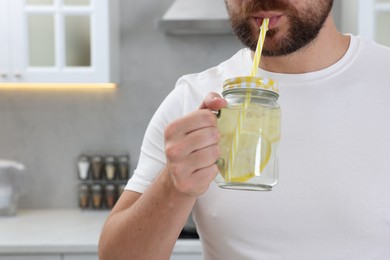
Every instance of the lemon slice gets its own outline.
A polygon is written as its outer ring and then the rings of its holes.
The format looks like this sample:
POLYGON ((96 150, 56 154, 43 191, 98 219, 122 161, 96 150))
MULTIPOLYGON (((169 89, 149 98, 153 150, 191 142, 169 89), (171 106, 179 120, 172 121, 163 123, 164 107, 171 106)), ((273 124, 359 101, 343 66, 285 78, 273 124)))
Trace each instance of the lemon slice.
POLYGON ((267 165, 270 159, 271 155, 271 144, 268 138, 264 135, 248 131, 243 131, 239 137, 237 147, 237 153, 229 158, 230 161, 227 169, 224 175, 225 181, 230 182, 245 182, 252 178, 256 176, 260 176, 263 171, 267 165))

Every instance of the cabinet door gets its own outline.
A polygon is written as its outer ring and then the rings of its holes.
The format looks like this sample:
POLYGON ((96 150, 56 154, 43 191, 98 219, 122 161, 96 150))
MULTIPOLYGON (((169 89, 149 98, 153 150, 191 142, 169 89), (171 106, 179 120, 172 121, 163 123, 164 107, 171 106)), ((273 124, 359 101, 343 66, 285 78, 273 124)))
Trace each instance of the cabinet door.
POLYGON ((99 258, 97 254, 93 255, 92 254, 90 255, 84 254, 82 255, 64 255, 63 260, 98 260, 99 258))
POLYGON ((193 254, 175 254, 170 257, 170 260, 200 260, 202 259, 202 255, 200 254, 197 255, 193 254))
POLYGON ((390 0, 359 0, 358 23, 358 33, 361 35, 385 45, 390 46, 390 35, 388 32, 388 25, 390 22, 390 0))
POLYGON ((22 82, 86 82, 90 83, 99 82, 108 82, 109 78, 109 36, 108 32, 109 14, 109 0, 14 0, 10 2, 12 25, 12 80, 7 81, 22 82))
POLYGON ((0 255, 0 260, 61 260, 61 256, 59 255, 0 255))
POLYGON ((390 47, 390 32, 389 28, 390 20, 390 0, 377 0, 378 2, 376 7, 377 11, 376 19, 375 21, 376 25, 375 34, 375 40, 380 43, 386 45, 390 47))
POLYGON ((8 43, 9 35, 9 19, 7 19, 8 2, 10 2, 6 0, 0 0, 0 40, 1 38, 0 47, 0 82, 6 82, 9 76, 9 61, 10 63, 9 56, 10 51, 9 48, 9 41, 8 43))

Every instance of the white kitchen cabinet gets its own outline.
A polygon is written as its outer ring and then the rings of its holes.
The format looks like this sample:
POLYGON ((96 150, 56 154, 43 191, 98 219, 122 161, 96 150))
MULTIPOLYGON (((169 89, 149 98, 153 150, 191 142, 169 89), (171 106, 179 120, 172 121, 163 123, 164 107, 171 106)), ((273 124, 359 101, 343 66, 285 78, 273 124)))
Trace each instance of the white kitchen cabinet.
POLYGON ((390 32, 389 28, 390 20, 390 0, 359 0, 358 13, 358 34, 362 35, 370 39, 372 39, 380 43, 385 45, 390 46, 390 32))
POLYGON ((99 258, 97 254, 92 254, 86 255, 88 254, 71 255, 66 255, 66 254, 64 255, 62 260, 98 260, 99 258))
POLYGON ((8 255, 0 256, 0 260, 98 260, 99 258, 97 254, 66 254, 64 255, 58 254, 56 255, 8 255))
MULTIPOLYGON (((56 255, 0 255, 0 260, 99 260, 99 258, 97 254, 60 254, 56 255)), ((173 254, 170 258, 170 260, 201 260, 203 256, 199 253, 200 254, 173 254)))
POLYGON ((0 260, 62 260, 61 256, 59 255, 2 255, 4 256, 0 256, 0 260))
MULTIPOLYGON (((0 260, 98 260, 98 242, 102 228, 108 216, 109 211, 84 211, 77 209, 49 209, 45 210, 19 210, 14 217, 0 218, 0 260)), ((196 260, 201 259, 202 249, 199 239, 180 239, 176 241, 171 260, 196 260)), ((83 1, 81 0, 66 0, 69 1, 83 1)))
POLYGON ((170 260, 200 260, 202 259, 202 255, 200 254, 190 254, 192 255, 186 254, 173 254, 170 258, 170 260))
POLYGON ((170 258, 170 260, 201 260, 202 258, 202 250, 200 241, 196 239, 192 239, 186 240, 187 239, 183 239, 177 241, 172 254, 170 258))
POLYGON ((119 25, 118 10, 119 0, 0 0, 0 82, 13 83, 42 83, 46 82, 65 83, 100 83, 117 82, 118 78, 119 25))

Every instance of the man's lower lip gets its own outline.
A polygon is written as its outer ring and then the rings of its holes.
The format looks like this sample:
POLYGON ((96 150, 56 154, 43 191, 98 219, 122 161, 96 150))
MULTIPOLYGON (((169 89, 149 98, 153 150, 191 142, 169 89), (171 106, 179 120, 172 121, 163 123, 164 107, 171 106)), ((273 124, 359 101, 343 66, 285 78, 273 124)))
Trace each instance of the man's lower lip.
MULTIPOLYGON (((280 16, 274 16, 269 18, 270 19, 269 21, 268 28, 271 29, 276 27, 280 18, 282 17, 280 16)), ((256 23, 258 27, 261 27, 263 20, 263 18, 254 18, 256 19, 256 23)))

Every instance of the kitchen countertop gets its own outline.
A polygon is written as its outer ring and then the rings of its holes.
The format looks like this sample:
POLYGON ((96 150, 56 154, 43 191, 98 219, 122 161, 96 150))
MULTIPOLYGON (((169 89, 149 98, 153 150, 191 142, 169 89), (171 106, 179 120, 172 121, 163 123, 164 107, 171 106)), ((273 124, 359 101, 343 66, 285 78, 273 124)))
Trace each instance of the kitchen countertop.
MULTIPOLYGON (((104 223, 109 213, 108 211, 83 211, 78 209, 54 210, 19 210, 16 216, 8 217, 4 217, 0 216, 0 250, 1 254, 11 254, 16 253, 21 254, 44 253, 58 253, 62 254, 69 253, 88 253, 97 254, 99 236, 104 223)), ((197 253, 201 252, 201 248, 200 241, 196 239, 179 239, 176 243, 173 253, 197 253)))

